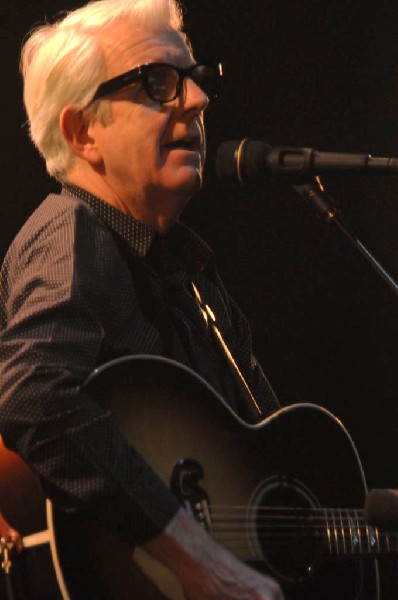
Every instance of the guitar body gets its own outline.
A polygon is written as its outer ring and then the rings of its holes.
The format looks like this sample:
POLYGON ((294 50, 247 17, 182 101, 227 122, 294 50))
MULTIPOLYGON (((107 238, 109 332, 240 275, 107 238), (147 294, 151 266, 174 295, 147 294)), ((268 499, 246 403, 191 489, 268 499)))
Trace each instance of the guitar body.
MULTIPOLYGON (((336 537, 343 526, 335 516, 327 518, 329 538, 316 522, 310 524, 315 536, 307 538, 300 523, 294 530, 287 530, 274 507, 292 510, 302 507, 324 517, 327 512, 321 507, 363 508, 366 490, 362 468, 352 441, 341 423, 326 410, 311 404, 293 405, 282 409, 255 426, 248 425, 235 416, 222 399, 200 377, 173 361, 147 356, 118 359, 98 369, 89 379, 86 385, 91 396, 112 413, 127 438, 166 483, 171 486, 189 510, 200 504, 199 516, 214 538, 248 563, 279 580, 288 600, 377 600, 379 596, 376 559, 357 556, 341 556, 336 537), (337 545, 333 559, 328 550, 337 545), (210 516, 200 514, 208 509, 210 516)), ((93 522, 55 514, 55 532, 63 572, 71 599, 141 600, 166 597, 178 600, 183 597, 179 584, 164 568, 137 551, 135 559, 141 568, 133 568, 130 548, 112 539, 93 522), (145 571, 164 595, 158 594, 140 571, 145 571)), ((353 540, 343 536, 342 554, 353 540)), ((36 592, 35 600, 51 598, 36 592)))

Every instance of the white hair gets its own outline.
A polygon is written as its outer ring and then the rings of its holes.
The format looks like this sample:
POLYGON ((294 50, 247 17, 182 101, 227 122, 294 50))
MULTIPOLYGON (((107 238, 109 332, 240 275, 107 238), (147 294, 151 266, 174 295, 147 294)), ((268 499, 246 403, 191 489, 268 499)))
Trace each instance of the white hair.
MULTIPOLYGON (((41 25, 31 33, 23 45, 21 57, 21 70, 24 80, 24 101, 29 122, 31 139, 45 160, 48 173, 62 181, 73 165, 74 156, 62 134, 59 123, 60 114, 64 107, 70 104, 75 105, 77 110, 85 108, 91 100, 98 86, 106 77, 106 68, 104 55, 99 43, 99 37, 105 29, 121 19, 133 21, 137 26, 145 31, 166 31, 171 30, 182 31, 182 12, 177 0, 95 0, 78 9, 67 13, 65 17, 54 23, 41 25)), ((93 103, 92 113, 104 122, 106 116, 106 100, 93 103)))

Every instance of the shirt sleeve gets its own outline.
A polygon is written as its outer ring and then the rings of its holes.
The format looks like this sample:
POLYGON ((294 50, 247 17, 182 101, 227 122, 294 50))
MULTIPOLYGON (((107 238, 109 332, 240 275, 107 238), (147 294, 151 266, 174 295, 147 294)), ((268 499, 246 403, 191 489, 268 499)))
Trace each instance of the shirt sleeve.
POLYGON ((130 272, 122 259, 110 233, 88 208, 66 206, 50 218, 39 212, 20 233, 6 257, 0 281, 0 430, 6 446, 18 453, 39 475, 45 492, 61 510, 71 512, 88 509, 97 512, 118 537, 132 544, 143 543, 160 532, 178 510, 177 500, 138 453, 128 444, 110 415, 84 392, 83 383, 97 364, 99 354, 109 336, 115 335, 115 329, 125 327, 128 319, 133 327, 136 298, 130 272))

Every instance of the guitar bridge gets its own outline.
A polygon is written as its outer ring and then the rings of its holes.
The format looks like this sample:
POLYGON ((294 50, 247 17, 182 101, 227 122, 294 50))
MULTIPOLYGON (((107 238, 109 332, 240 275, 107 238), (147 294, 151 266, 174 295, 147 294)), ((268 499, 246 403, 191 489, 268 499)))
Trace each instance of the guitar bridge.
POLYGON ((207 493, 204 488, 199 485, 204 476, 203 468, 199 462, 194 459, 188 458, 180 460, 173 468, 170 481, 170 486, 171 490, 188 513, 192 515, 198 523, 202 525, 208 533, 212 533, 211 517, 209 507, 209 498, 207 493))

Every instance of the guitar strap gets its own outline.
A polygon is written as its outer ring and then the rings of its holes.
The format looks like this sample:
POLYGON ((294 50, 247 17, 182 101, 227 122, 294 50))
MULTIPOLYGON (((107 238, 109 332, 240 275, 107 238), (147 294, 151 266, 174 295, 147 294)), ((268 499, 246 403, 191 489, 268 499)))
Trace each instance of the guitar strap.
POLYGON ((206 324, 211 330, 218 346, 227 359, 227 363, 240 390, 243 395, 254 408, 258 415, 261 416, 262 412, 235 360, 218 327, 215 315, 210 306, 203 302, 201 295, 194 283, 192 281, 191 285, 201 313, 204 319, 206 324))

